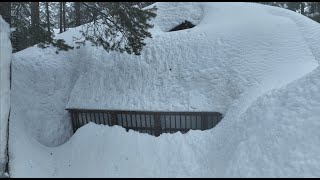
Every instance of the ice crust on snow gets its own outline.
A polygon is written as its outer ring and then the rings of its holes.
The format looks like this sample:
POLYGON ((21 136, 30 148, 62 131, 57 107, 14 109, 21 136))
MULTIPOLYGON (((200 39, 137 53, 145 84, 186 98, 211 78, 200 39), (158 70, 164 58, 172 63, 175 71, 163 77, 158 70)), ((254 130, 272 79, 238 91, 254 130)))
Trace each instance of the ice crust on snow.
MULTIPOLYGON (((158 16, 152 21, 155 26, 151 31, 154 38, 145 40, 147 44, 140 56, 121 54, 116 52, 106 53, 103 49, 88 45, 72 51, 55 54, 55 49, 49 48, 45 50, 33 47, 14 54, 13 62, 12 97, 12 111, 10 127, 10 157, 11 177, 254 177, 319 177, 320 168, 319 159, 319 110, 320 106, 319 87, 320 33, 319 24, 303 16, 288 10, 251 3, 156 3, 158 16), (206 131, 194 130, 185 133, 163 134, 158 138, 132 131, 127 132, 119 126, 111 127, 91 123, 79 129, 71 138, 71 128, 66 107, 109 109, 144 110, 207 111, 218 111, 224 114, 224 118, 215 128, 206 131), (196 25, 194 28, 175 32, 166 32, 187 19, 196 25)), ((56 36, 72 44, 72 36, 80 36, 78 31, 82 27, 76 27, 56 36)))

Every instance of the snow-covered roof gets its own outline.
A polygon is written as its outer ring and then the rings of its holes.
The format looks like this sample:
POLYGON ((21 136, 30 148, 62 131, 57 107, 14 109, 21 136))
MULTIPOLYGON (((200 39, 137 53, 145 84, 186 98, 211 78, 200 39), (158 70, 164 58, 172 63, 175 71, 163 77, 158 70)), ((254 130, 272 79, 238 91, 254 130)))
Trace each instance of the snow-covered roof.
POLYGON ((317 63, 312 53, 300 34, 299 27, 292 18, 276 15, 263 5, 243 3, 156 3, 157 9, 157 16, 152 22, 156 25, 151 31, 154 38, 146 40, 147 45, 143 50, 141 56, 113 53, 107 53, 101 48, 85 47, 86 55, 79 58, 86 64, 86 71, 81 73, 71 93, 67 108, 73 108, 133 110, 206 111, 218 111, 224 113, 231 103, 250 87, 270 80, 277 76, 278 82, 272 81, 273 86, 278 86, 290 79, 294 79, 315 67, 317 63), (173 32, 168 31, 186 20, 196 25, 194 28, 173 32), (284 70, 289 71, 286 66, 290 64, 292 73, 285 77, 280 75, 284 70))

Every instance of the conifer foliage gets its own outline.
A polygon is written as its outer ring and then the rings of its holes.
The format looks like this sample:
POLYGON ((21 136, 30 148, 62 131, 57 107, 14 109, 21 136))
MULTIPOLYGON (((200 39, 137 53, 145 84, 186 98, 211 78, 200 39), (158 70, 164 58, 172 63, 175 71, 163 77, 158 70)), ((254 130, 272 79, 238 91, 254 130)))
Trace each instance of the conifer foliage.
POLYGON ((155 12, 156 8, 152 8, 147 10, 141 9, 151 3, 145 2, 0 2, 0 13, 3 17, 10 25, 14 30, 11 34, 11 39, 14 53, 34 45, 43 48, 51 46, 57 47, 57 53, 62 50, 66 51, 74 48, 67 44, 61 39, 54 39, 53 29, 58 29, 61 33, 71 28, 82 25, 87 28, 82 32, 85 39, 91 41, 94 45, 101 46, 107 51, 116 51, 125 52, 131 54, 139 55, 144 45, 144 38, 151 38, 151 33, 147 31, 153 26, 148 22, 152 18, 156 16, 155 12))
POLYGON ((147 31, 154 26, 149 24, 149 20, 157 15, 153 12, 157 9, 155 7, 147 10, 143 10, 137 6, 130 6, 124 2, 97 2, 95 3, 83 3, 90 13, 93 23, 87 26, 87 29, 83 33, 87 40, 90 40, 94 45, 101 46, 107 51, 116 51, 125 52, 131 54, 139 55, 142 49, 146 45, 143 40, 148 37, 151 38, 151 33, 147 31))

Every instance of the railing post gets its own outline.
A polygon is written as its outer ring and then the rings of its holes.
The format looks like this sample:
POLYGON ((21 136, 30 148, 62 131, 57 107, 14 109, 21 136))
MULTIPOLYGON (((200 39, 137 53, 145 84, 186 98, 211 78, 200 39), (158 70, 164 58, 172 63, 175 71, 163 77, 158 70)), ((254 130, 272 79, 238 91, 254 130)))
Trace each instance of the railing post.
POLYGON ((74 117, 76 124, 76 130, 82 126, 81 122, 80 124, 79 112, 78 111, 74 111, 74 117))
POLYGON ((155 135, 156 137, 160 136, 161 132, 161 127, 160 116, 157 112, 157 114, 154 114, 153 118, 154 116, 154 123, 155 135))
POLYGON ((201 118, 201 129, 203 130, 208 129, 208 121, 207 117, 209 116, 206 115, 202 115, 201 118))
POLYGON ((74 112, 72 111, 70 111, 71 119, 71 124, 73 131, 74 134, 76 130, 75 127, 75 123, 74 112))
POLYGON ((116 112, 111 112, 111 126, 116 125, 118 125, 117 115, 116 112))

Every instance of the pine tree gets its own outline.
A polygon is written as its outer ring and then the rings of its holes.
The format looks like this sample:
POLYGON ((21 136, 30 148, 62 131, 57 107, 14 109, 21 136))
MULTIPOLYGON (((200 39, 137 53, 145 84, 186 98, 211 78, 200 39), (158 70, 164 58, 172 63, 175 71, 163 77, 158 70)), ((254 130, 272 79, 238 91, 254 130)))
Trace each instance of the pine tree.
POLYGON ((0 14, 5 21, 10 25, 11 25, 11 2, 0 2, 0 14))
POLYGON ((82 3, 87 9, 90 13, 93 21, 92 25, 87 25, 87 30, 83 32, 83 35, 95 45, 97 46, 101 46, 107 51, 118 51, 122 53, 125 52, 131 54, 139 55, 142 49, 146 44, 143 42, 146 37, 152 38, 151 34, 147 30, 153 27, 148 21, 156 16, 154 12, 156 9, 156 7, 146 10, 133 6, 128 6, 128 3, 122 2, 97 2, 95 3, 82 3))
POLYGON ((40 21, 39 6, 39 2, 31 2, 31 26, 32 26, 31 30, 32 34, 33 44, 36 44, 41 41, 41 39, 40 32, 41 34, 40 25, 40 21))
MULTIPOLYGON (((40 6, 39 2, 31 2, 31 29, 32 39, 33 41, 32 45, 38 44, 38 46, 43 48, 48 47, 45 45, 51 44, 53 43, 53 39, 51 29, 50 19, 49 14, 50 16, 49 11, 43 11, 42 12, 42 17, 46 17, 42 19, 40 19, 40 6)), ((49 8, 49 4, 43 3, 41 4, 44 6, 46 7, 42 9, 44 10, 46 9, 48 10, 49 8)))
POLYGON ((287 9, 294 11, 298 11, 296 10, 300 9, 300 3, 302 2, 288 2, 286 3, 287 5, 287 9))
POLYGON ((79 2, 74 2, 75 12, 74 11, 75 17, 75 26, 80 26, 81 24, 81 14, 80 9, 81 3, 79 2))
MULTIPOLYGON (((142 10, 142 8, 153 3, 151 2, 90 2, 84 3, 78 2, 74 2, 74 9, 68 8, 73 3, 59 2, 51 2, 51 7, 48 2, 12 2, 13 6, 13 24, 16 29, 12 34, 12 40, 14 52, 19 51, 36 44, 43 48, 47 47, 51 44, 61 50, 65 50, 73 48, 65 44, 64 40, 53 40, 53 36, 52 27, 60 27, 60 33, 64 32, 69 27, 74 27, 83 24, 93 22, 93 26, 88 26, 94 30, 94 34, 90 34, 89 31, 84 32, 85 37, 96 45, 102 45, 108 51, 116 50, 129 53, 140 54, 141 49, 146 44, 142 41, 147 37, 151 37, 151 34, 146 30, 152 27, 147 21, 156 15, 152 12, 156 9, 146 10, 142 10)), ((1 2, 0 4, 1 14, 7 19, 11 18, 10 11, 7 11, 9 3, 1 2)))
POLYGON ((306 16, 320 23, 320 2, 256 2, 258 3, 275 6, 280 7, 282 7, 296 12, 306 16))
POLYGON ((29 29, 31 28, 30 17, 31 16, 30 9, 30 3, 24 2, 12 2, 12 17, 11 15, 12 21, 12 27, 16 30, 11 33, 11 41, 13 49, 13 53, 24 49, 31 46, 32 42, 31 32, 33 32, 29 29))
POLYGON ((320 2, 308 2, 307 5, 308 9, 309 9, 307 13, 309 14, 307 16, 316 21, 320 23, 320 2))
POLYGON ((65 32, 67 28, 66 25, 66 2, 62 2, 62 14, 63 20, 62 18, 63 24, 63 31, 65 32))
POLYGON ((60 25, 60 2, 50 2, 50 8, 49 6, 51 16, 49 17, 53 18, 51 20, 52 25, 53 23, 53 28, 59 29, 60 25))
POLYGON ((48 40, 51 40, 52 33, 51 32, 50 16, 49 6, 49 2, 46 2, 46 13, 47 27, 47 36, 48 40))
POLYGON ((60 21, 59 20, 60 25, 59 27, 60 29, 60 33, 64 32, 63 31, 63 2, 59 2, 60 4, 60 11, 59 9, 60 21))

